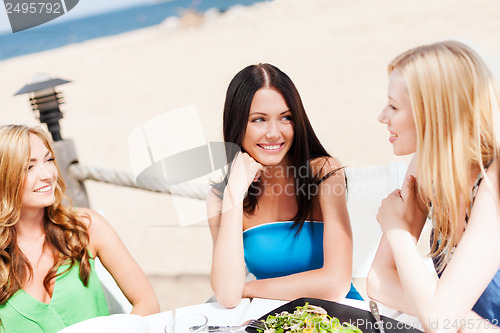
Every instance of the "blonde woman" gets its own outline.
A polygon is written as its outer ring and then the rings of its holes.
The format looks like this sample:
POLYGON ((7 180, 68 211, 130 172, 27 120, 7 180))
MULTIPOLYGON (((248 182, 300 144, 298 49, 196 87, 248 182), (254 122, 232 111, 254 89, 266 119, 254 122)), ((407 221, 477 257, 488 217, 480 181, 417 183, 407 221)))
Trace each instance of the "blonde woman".
POLYGON ((392 307, 417 316, 427 331, 481 330, 494 327, 500 318, 500 222, 498 194, 499 181, 497 172, 499 140, 499 94, 492 75, 480 57, 466 45, 452 40, 414 48, 396 57, 389 66, 388 102, 379 117, 379 121, 387 125, 394 153, 400 155, 415 153, 402 190, 395 190, 381 204, 377 217, 384 234, 367 280, 368 295, 392 307), (425 266, 418 253, 416 243, 429 211, 433 221, 431 252, 439 278, 425 266))
POLYGON ((111 226, 97 213, 89 209, 78 208, 72 209, 65 207, 62 203, 65 185, 59 173, 47 135, 41 129, 18 125, 0 126, 0 332, 55 332, 77 322, 94 317, 109 314, 101 285, 94 269, 94 258, 98 256, 134 307, 131 313, 143 315, 159 312, 157 299, 145 275, 129 253, 111 226))

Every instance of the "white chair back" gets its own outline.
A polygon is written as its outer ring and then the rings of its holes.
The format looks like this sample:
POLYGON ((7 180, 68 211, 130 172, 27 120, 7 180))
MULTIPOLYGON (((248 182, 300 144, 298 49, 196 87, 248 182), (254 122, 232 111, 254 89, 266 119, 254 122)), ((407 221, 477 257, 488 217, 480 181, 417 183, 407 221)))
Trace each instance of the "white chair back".
POLYGON ((355 168, 347 168, 346 173, 348 180, 348 199, 347 203, 353 232, 353 270, 352 274, 353 278, 362 278, 366 277, 373 261, 382 233, 376 220, 376 216, 382 200, 390 193, 394 190, 401 187, 406 173, 407 167, 406 162, 394 162, 387 165, 355 168))
POLYGON ((102 264, 97 256, 95 259, 95 269, 103 288, 110 314, 117 314, 130 313, 132 310, 132 306, 118 286, 110 273, 106 269, 102 264))

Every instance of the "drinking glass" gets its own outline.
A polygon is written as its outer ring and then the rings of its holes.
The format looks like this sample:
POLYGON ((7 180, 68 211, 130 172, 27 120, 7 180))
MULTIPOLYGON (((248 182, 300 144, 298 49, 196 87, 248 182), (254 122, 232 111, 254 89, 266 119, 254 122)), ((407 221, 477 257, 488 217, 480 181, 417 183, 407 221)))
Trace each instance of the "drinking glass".
POLYGON ((187 315, 183 315, 170 322, 165 328, 165 333, 195 333, 208 332, 208 319, 205 315, 199 314, 189 314, 187 315))

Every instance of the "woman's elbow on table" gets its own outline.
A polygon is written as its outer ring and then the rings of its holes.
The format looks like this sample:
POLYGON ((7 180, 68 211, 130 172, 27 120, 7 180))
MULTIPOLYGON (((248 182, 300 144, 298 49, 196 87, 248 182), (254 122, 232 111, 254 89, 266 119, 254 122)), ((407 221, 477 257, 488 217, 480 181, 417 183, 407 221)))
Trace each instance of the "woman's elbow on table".
POLYGON ((348 293, 350 289, 350 280, 346 283, 342 282, 341 283, 337 282, 332 283, 330 280, 329 287, 325 288, 324 291, 324 298, 325 298, 332 301, 339 301, 345 298, 348 293))
POLYGON ((315 281, 311 281, 311 285, 314 286, 315 294, 320 295, 319 299, 320 298, 326 299, 332 301, 339 301, 345 298, 349 291, 351 282, 350 278, 346 276, 345 277, 341 277, 330 274, 327 272, 323 272, 320 279, 315 281))
POLYGON ((155 299, 149 302, 144 302, 133 306, 132 312, 130 313, 142 316, 146 316, 158 313, 160 312, 158 301, 155 299))
POLYGON ((152 289, 146 293, 142 295, 141 299, 136 302, 132 302, 133 309, 131 313, 136 315, 145 316, 157 313, 160 311, 159 303, 157 297, 152 289))
POLYGON ((233 295, 227 294, 219 295, 215 294, 218 303, 225 307, 229 309, 233 308, 239 305, 241 301, 241 297, 236 296, 238 295, 233 295))
POLYGON ((370 299, 374 299, 375 300, 380 301, 379 297, 380 286, 380 282, 378 277, 376 273, 373 268, 371 268, 367 276, 366 283, 366 289, 367 295, 370 299))
POLYGON ((237 306, 241 301, 242 296, 242 292, 233 291, 227 286, 216 285, 212 279, 211 286, 218 303, 227 308, 233 308, 237 306))

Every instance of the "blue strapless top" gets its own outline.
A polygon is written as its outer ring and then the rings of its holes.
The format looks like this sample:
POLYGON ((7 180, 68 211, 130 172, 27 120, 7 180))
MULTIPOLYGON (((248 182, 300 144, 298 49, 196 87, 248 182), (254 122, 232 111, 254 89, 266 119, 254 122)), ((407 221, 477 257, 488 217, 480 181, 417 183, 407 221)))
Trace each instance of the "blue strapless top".
MULTIPOLYGON (((301 231, 297 236, 297 228, 292 228, 293 223, 292 221, 263 224, 243 231, 244 254, 247 267, 250 272, 258 279, 264 279, 285 276, 306 271, 322 268, 324 260, 323 253, 323 222, 305 222, 301 231)), ((363 299, 351 283, 351 289, 346 297, 353 299, 363 299)))
POLYGON ((498 326, 500 325, 500 270, 498 270, 496 274, 483 293, 477 301, 472 310, 474 311, 482 317, 489 320, 492 323, 498 326))

